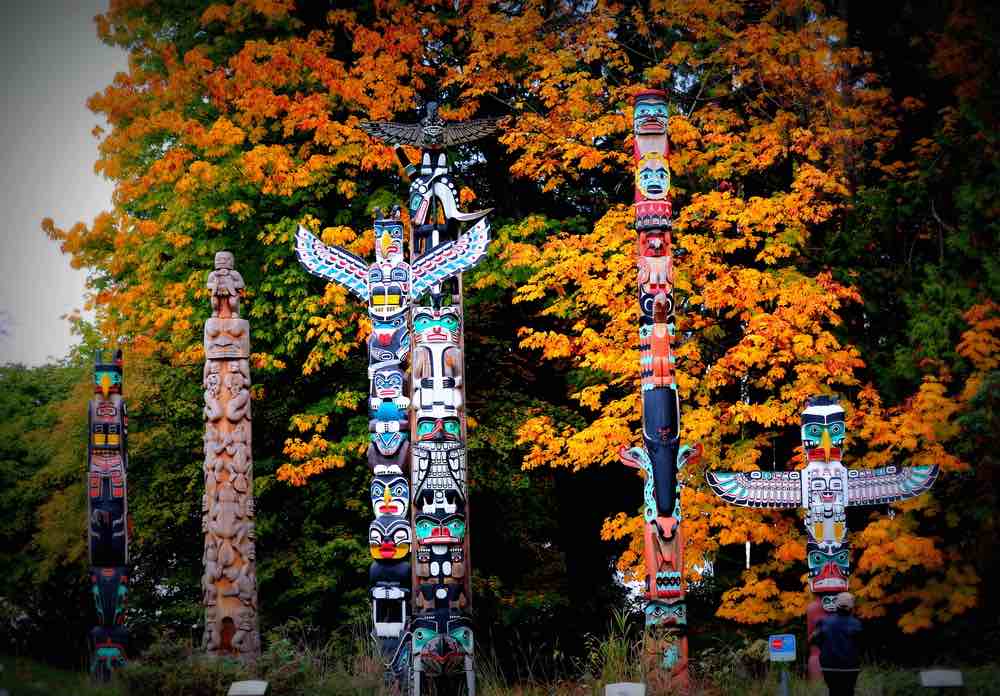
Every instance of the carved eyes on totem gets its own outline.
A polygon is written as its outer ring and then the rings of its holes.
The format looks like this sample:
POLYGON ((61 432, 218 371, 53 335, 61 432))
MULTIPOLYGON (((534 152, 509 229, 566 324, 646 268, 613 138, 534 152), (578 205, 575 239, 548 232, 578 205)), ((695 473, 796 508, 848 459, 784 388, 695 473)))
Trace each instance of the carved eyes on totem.
POLYGON ((373 322, 373 331, 380 332, 393 331, 400 328, 405 324, 405 317, 396 317, 388 320, 380 320, 373 322))
POLYGON ((120 385, 122 381, 122 376, 120 372, 111 370, 106 371, 99 371, 94 373, 94 384, 101 387, 105 379, 111 385, 120 385))
POLYGON ((449 633, 450 637, 456 641, 466 652, 471 652, 473 649, 473 634, 471 630, 467 628, 458 628, 450 631, 449 633))
POLYGON ((403 379, 401 374, 397 373, 391 373, 387 375, 376 373, 373 380, 376 390, 388 389, 401 390, 403 385, 403 379))
POLYGON ((436 327, 441 327, 444 331, 452 333, 459 329, 459 320, 455 315, 447 314, 436 318, 429 314, 422 313, 415 316, 414 321, 414 330, 417 332, 423 332, 434 329, 436 327))
POLYGON ((405 499, 409 497, 409 491, 407 483, 403 479, 399 478, 386 483, 378 480, 372 482, 371 487, 371 497, 373 501, 382 500, 386 497, 386 491, 388 490, 389 496, 394 499, 405 499))
POLYGON ((808 564, 809 568, 815 571, 819 571, 822 567, 828 563, 833 563, 842 570, 846 571, 849 567, 849 552, 846 548, 831 554, 827 554, 821 551, 815 550, 809 552, 808 557, 808 564))
POLYGON ((405 268, 397 267, 393 267, 390 271, 390 280, 400 282, 405 282, 409 280, 409 271, 405 268))

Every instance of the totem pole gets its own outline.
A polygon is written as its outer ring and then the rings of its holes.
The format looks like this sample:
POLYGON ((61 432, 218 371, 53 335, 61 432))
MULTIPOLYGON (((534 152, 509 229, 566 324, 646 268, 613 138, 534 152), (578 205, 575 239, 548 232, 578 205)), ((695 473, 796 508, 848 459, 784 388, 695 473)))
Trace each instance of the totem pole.
POLYGON ((88 405, 88 499, 89 555, 92 592, 95 604, 98 624, 90 631, 91 673, 96 678, 108 682, 113 671, 127 663, 128 634, 124 624, 129 577, 127 485, 127 418, 126 405, 122 396, 123 378, 122 350, 116 350, 110 363, 103 362, 103 352, 97 351, 94 370, 95 394, 88 405))
POLYGON ((326 246, 301 227, 296 239, 299 261, 310 273, 343 286, 368 303, 372 324, 369 376, 372 390, 369 461, 374 476, 371 490, 376 518, 370 533, 374 562, 371 569, 374 634, 380 645, 387 679, 420 696, 423 677, 453 677, 464 673, 467 692, 474 695, 473 636, 469 615, 469 596, 462 323, 461 273, 476 265, 486 253, 490 231, 485 212, 463 213, 458 210, 458 196, 442 147, 471 141, 495 129, 495 122, 444 123, 430 102, 425 120, 415 125, 375 122, 361 124, 371 136, 424 147, 420 167, 410 165, 398 146, 397 150, 412 181, 410 193, 410 265, 402 262, 402 223, 396 208, 390 220, 375 220, 376 263, 370 266, 343 249, 326 246), (410 326, 415 340, 408 399, 401 396, 407 380, 401 364, 410 347, 410 326), (405 562, 411 542, 411 524, 416 538, 414 563, 405 562), (373 289, 391 276, 399 285, 387 291, 373 289), (398 244, 383 241, 390 226, 399 237, 398 244), (392 389, 383 395, 378 385, 387 384, 391 374, 392 389), (476 222, 466 233, 460 233, 461 222, 476 222), (382 255, 390 247, 396 255, 391 260, 382 255), (378 313, 389 304, 395 313, 378 313))
POLYGON ((227 250, 215 254, 215 270, 208 274, 207 285, 210 292, 212 315, 204 325, 204 416, 206 427, 204 438, 204 470, 205 492, 202 505, 204 545, 202 588, 205 613, 204 649, 212 656, 234 656, 244 661, 253 661, 259 656, 260 644, 258 628, 251 432, 250 332, 248 320, 240 318, 240 299, 245 287, 242 276, 234 269, 234 255, 227 250))
MULTIPOLYGON (((731 505, 759 508, 805 508, 805 525, 808 537, 806 549, 811 591, 816 596, 807 609, 807 635, 811 637, 815 624, 824 614, 835 610, 833 604, 836 594, 848 590, 850 552, 847 543, 846 507, 885 504, 914 497, 926 492, 938 477, 937 465, 902 468, 891 466, 874 469, 847 469, 841 462, 846 429, 844 412, 836 397, 814 396, 808 400, 801 417, 801 436, 806 468, 800 471, 707 472, 706 479, 716 494, 731 505)), ((808 667, 810 679, 821 679, 818 647, 811 646, 808 667)))
POLYGON ((673 263, 670 230, 672 208, 668 196, 670 181, 668 165, 668 108, 664 91, 646 89, 634 97, 635 227, 637 231, 640 371, 642 399, 642 427, 643 447, 623 448, 619 453, 624 464, 639 469, 645 477, 644 494, 645 628, 643 654, 646 677, 654 689, 685 688, 688 682, 684 570, 678 471, 700 453, 700 448, 679 446, 680 414, 671 343, 674 336, 673 263))
POLYGON ((410 353, 411 341, 407 315, 411 291, 411 269, 404 256, 404 226, 397 207, 384 219, 380 210, 375 208, 374 234, 375 262, 369 265, 352 253, 337 247, 328 247, 300 226, 296 239, 298 260, 310 273, 341 285, 367 303, 372 332, 368 339, 369 419, 370 442, 367 457, 372 476, 370 487, 372 510, 375 518, 369 528, 370 553, 373 559, 369 573, 373 631, 385 668, 387 681, 408 682, 409 650, 407 628, 411 590, 411 566, 409 558, 413 540, 409 516, 410 492, 408 477, 410 449, 409 406, 406 361, 410 353))

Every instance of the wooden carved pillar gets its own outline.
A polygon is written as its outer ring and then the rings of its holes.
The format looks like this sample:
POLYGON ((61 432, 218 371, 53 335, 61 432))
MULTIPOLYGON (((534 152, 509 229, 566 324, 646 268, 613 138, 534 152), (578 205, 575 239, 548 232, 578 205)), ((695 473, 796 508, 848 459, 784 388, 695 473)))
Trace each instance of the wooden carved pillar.
POLYGON ((640 368, 642 403, 642 447, 625 448, 619 453, 624 464, 640 469, 645 478, 644 495, 645 624, 643 658, 647 684, 653 693, 688 688, 687 619, 684 576, 684 545, 677 471, 701 452, 700 448, 680 446, 680 407, 674 370, 673 344, 675 333, 673 285, 674 273, 671 238, 671 204, 668 196, 670 181, 668 162, 668 107, 664 91, 646 89, 634 97, 635 223, 637 242, 640 368))
POLYGON ((205 493, 203 497, 204 571, 202 582, 205 616, 203 647, 211 656, 229 655, 248 661, 256 660, 260 649, 258 630, 251 434, 249 322, 239 317, 240 301, 245 282, 234 268, 234 255, 226 250, 215 255, 215 270, 208 275, 207 285, 211 293, 212 315, 204 326, 205 365, 203 374, 205 407, 204 466, 205 493))
POLYGON ((98 351, 94 368, 94 395, 88 409, 88 472, 87 476, 89 541, 88 547, 91 570, 91 588, 96 610, 97 624, 90 632, 91 675, 102 681, 109 680, 113 672, 126 664, 128 644, 125 612, 129 580, 129 533, 127 497, 127 418, 126 403, 122 395, 123 383, 123 365, 122 350, 116 350, 110 363, 104 361, 103 352, 98 351))

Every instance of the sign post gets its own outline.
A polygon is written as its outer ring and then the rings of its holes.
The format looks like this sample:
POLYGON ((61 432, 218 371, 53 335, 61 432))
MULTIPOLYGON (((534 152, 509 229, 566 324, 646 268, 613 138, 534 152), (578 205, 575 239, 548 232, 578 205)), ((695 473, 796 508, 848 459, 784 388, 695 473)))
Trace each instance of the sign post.
POLYGON ((789 696, 790 690, 788 664, 794 662, 796 658, 796 643, 794 634, 778 634, 769 636, 769 657, 771 662, 779 663, 781 671, 781 680, 779 690, 779 696, 789 696))

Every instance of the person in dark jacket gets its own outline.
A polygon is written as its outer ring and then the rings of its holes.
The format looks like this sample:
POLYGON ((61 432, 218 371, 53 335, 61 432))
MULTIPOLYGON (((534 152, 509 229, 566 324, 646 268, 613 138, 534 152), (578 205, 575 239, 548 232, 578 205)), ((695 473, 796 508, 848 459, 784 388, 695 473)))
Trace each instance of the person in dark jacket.
POLYGON ((854 596, 847 592, 840 592, 835 599, 836 613, 826 616, 818 621, 810 640, 820 647, 820 664, 830 696, 853 696, 860 669, 859 644, 863 628, 860 621, 852 615, 854 604, 854 596))

